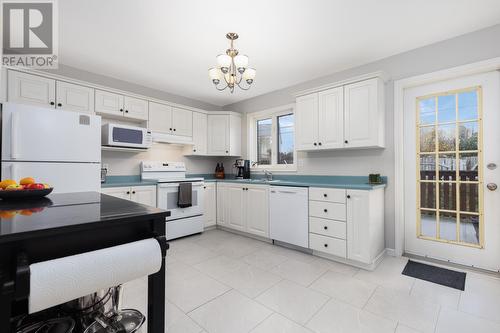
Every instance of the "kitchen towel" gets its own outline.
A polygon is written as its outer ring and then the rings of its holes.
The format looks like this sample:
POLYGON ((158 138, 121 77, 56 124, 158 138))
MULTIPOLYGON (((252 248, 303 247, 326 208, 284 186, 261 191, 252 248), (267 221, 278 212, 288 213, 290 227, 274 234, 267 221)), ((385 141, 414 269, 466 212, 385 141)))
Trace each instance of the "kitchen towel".
POLYGON ((30 265, 30 281, 29 314, 37 312, 107 288, 121 284, 159 271, 162 263, 162 254, 160 246, 156 239, 148 239, 85 253, 37 263, 30 265))
POLYGON ((178 197, 178 207, 182 208, 191 207, 192 205, 192 183, 181 183, 179 184, 178 197))

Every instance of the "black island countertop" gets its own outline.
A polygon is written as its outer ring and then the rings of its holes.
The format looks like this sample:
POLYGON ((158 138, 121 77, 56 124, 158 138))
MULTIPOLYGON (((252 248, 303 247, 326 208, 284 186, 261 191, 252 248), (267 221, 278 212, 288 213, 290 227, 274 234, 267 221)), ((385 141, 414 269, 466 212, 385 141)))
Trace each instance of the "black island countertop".
POLYGON ((0 244, 13 240, 25 239, 43 234, 64 233, 90 228, 100 227, 128 219, 140 218, 152 218, 169 216, 170 212, 118 198, 96 192, 80 192, 74 193, 52 194, 44 198, 27 200, 11 201, 0 201, 0 244))
POLYGON ((167 211, 95 192, 80 192, 76 193, 52 194, 45 198, 17 201, 0 201, 0 309, 0 332, 7 333, 15 331, 12 326, 18 318, 23 318, 27 312, 29 295, 29 273, 31 264, 115 246, 145 239, 154 238, 159 242, 162 249, 162 265, 160 271, 148 277, 148 332, 163 332, 165 317, 165 255, 168 248, 165 235, 165 218, 171 214, 167 211))

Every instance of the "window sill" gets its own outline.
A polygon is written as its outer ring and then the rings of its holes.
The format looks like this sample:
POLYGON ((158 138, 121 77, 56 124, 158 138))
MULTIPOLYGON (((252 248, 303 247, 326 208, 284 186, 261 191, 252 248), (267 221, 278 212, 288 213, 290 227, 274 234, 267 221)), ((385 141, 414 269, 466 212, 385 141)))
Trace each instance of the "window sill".
POLYGON ((262 172, 265 170, 272 172, 297 172, 297 167, 294 163, 294 165, 281 166, 271 165, 263 165, 259 166, 251 167, 251 172, 262 172))

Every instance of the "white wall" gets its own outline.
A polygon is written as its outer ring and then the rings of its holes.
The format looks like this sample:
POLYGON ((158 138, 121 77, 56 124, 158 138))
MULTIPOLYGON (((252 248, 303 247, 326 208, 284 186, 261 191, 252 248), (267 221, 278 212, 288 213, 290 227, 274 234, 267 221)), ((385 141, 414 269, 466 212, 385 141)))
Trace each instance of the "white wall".
MULTIPOLYGON (((371 173, 379 173, 388 176, 388 184, 385 197, 385 225, 386 247, 394 248, 394 176, 394 158, 393 119, 394 113, 393 102, 393 84, 394 80, 488 59, 500 56, 500 24, 492 27, 444 41, 390 57, 371 63, 320 78, 233 104, 225 106, 225 110, 232 110, 242 112, 249 112, 262 110, 295 102, 293 94, 299 91, 319 86, 363 74, 383 70, 390 78, 386 85, 386 148, 382 150, 361 150, 307 153, 299 153, 298 160, 298 174, 337 175, 367 175, 371 173)), ((243 148, 246 155, 247 138, 246 131, 243 131, 243 148)))
MULTIPOLYGON (((230 166, 234 159, 211 157, 184 157, 181 146, 157 143, 146 152, 137 154, 105 151, 102 155, 102 163, 109 165, 108 175, 136 175, 140 174, 140 161, 145 160, 182 161, 185 162, 189 173, 213 173, 218 162, 223 162, 227 173, 233 172, 230 166)), ((220 107, 207 103, 182 96, 176 95, 142 86, 129 82, 124 81, 60 64, 58 70, 48 70, 47 72, 108 87, 142 95, 209 111, 214 110, 220 110, 220 107)), ((122 123, 124 122, 113 120, 108 121, 122 123)))

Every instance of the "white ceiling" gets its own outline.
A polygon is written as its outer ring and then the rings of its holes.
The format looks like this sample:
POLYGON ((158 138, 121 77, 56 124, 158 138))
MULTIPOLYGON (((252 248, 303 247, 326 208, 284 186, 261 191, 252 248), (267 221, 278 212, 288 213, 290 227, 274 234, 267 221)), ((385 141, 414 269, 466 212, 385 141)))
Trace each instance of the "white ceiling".
POLYGON ((59 2, 60 60, 63 64, 222 106, 412 49, 500 23, 500 1, 496 0, 257 0, 251 1, 227 0, 63 0, 59 2), (256 81, 250 91, 217 92, 208 78, 207 69, 215 64, 215 56, 224 52, 228 45, 224 35, 229 31, 239 33, 240 37, 235 46, 250 57, 250 65, 257 69, 256 81))

